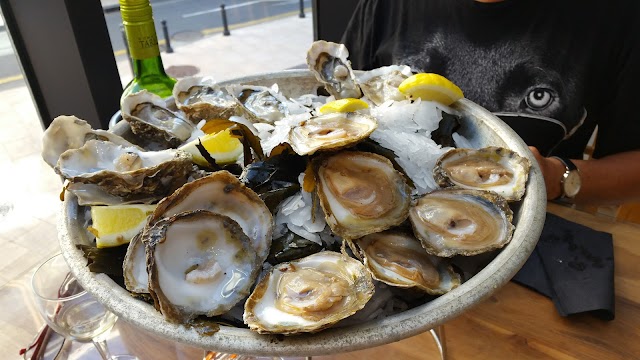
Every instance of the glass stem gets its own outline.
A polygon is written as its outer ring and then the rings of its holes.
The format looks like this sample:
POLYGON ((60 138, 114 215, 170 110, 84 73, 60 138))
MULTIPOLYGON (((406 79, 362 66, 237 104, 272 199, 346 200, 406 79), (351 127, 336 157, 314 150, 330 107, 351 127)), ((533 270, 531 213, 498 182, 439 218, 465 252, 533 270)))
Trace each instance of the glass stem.
POLYGON ((445 337, 445 330, 444 325, 440 325, 436 328, 429 330, 438 348, 440 355, 441 360, 447 360, 448 358, 447 353, 447 349, 445 337))
POLYGON ((106 339, 102 339, 102 340, 95 339, 94 341, 93 339, 93 344, 97 350, 100 354, 103 360, 109 360, 111 356, 108 348, 106 339))

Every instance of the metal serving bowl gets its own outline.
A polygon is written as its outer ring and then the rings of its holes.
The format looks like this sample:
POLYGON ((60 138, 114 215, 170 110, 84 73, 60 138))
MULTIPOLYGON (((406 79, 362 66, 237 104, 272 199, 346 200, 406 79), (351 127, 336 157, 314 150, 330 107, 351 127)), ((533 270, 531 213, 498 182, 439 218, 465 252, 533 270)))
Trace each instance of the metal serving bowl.
MULTIPOLYGON (((329 354, 352 351, 386 344, 419 334, 435 327, 457 316, 489 296, 512 278, 525 262, 537 243, 544 223, 546 204, 546 193, 542 175, 535 159, 525 143, 504 123, 488 111, 468 100, 462 99, 453 106, 463 114, 461 132, 475 147, 495 145, 509 148, 530 159, 532 164, 525 197, 514 208, 514 222, 516 228, 511 242, 499 252, 492 253, 485 266, 470 279, 454 290, 420 306, 384 319, 371 321, 353 326, 326 329, 318 333, 286 337, 257 334, 249 330, 222 326, 220 331, 211 336, 204 336, 192 329, 165 321, 162 315, 150 305, 134 298, 104 274, 91 273, 86 266, 87 262, 80 250, 76 249, 76 244, 88 244, 89 240, 83 227, 85 212, 72 195, 67 193, 62 209, 58 227, 61 249, 73 272, 85 289, 125 321, 152 333, 179 342, 203 348, 225 352, 266 356, 305 356, 329 354)), ((308 71, 285 71, 247 77, 225 82, 263 85, 268 86, 277 83, 286 96, 293 96, 313 92, 319 85, 308 71)), ((126 122, 111 130, 117 132, 126 132, 126 122)))

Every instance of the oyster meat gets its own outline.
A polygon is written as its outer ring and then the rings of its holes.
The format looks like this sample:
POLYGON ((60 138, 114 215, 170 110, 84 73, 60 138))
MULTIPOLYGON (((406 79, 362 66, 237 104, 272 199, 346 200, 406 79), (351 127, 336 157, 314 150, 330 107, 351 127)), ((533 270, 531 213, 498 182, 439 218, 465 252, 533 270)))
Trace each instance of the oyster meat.
MULTIPOLYGON (((68 150, 61 155, 56 166, 55 171, 73 184, 82 184, 95 185, 91 187, 82 187, 77 195, 81 196, 83 192, 94 190, 122 198, 123 201, 141 199, 160 199, 185 183, 192 166, 191 155, 179 150, 143 151, 136 147, 128 147, 117 145, 109 141, 89 140, 81 148, 68 150)), ((74 188, 70 186, 67 189, 73 192, 74 188)))
POLYGON ((489 190, 497 193, 509 201, 519 201, 524 194, 529 171, 531 165, 528 159, 519 155, 511 150, 499 147, 487 147, 480 149, 469 149, 465 148, 453 149, 442 155, 437 161, 433 171, 435 180, 441 187, 454 186, 470 189, 489 190))
POLYGON ((327 91, 337 99, 348 98, 360 98, 362 94, 360 89, 356 83, 354 74, 348 59, 349 52, 344 45, 321 40, 313 43, 307 54, 307 63, 311 72, 312 72, 318 81, 324 84, 327 91))
POLYGON ((362 309, 374 293, 374 286, 371 276, 359 261, 337 252, 323 251, 292 262, 277 265, 260 281, 245 303, 244 321, 251 329, 260 333, 291 334, 307 332, 316 332, 330 326, 362 309))
POLYGON ((261 86, 239 85, 229 85, 227 90, 238 102, 251 122, 262 122, 271 124, 283 118, 289 113, 287 103, 287 99, 277 91, 277 85, 275 89, 261 86))
POLYGON ((177 114, 166 108, 166 101, 157 95, 142 89, 142 91, 128 95, 123 101, 121 108, 123 118, 129 122, 132 132, 142 139, 159 142, 169 147, 177 147, 189 138, 196 127, 189 121, 181 118, 177 114))
POLYGON ((317 185, 317 193, 327 221, 333 232, 346 239, 352 239, 391 228, 405 221, 408 215, 410 202, 410 188, 401 174, 393 168, 392 163, 383 156, 371 153, 364 152, 343 151, 333 155, 314 158, 313 163, 317 185))
POLYGON ((369 99, 375 104, 379 106, 386 101, 393 100, 398 101, 405 100, 407 97, 398 90, 399 85, 406 79, 412 75, 411 68, 405 65, 391 65, 360 73, 356 78, 356 80, 365 97, 369 99))
POLYGON ((224 90, 214 83, 213 78, 205 77, 188 77, 178 80, 174 87, 173 94, 178 109, 182 110, 191 121, 196 122, 200 120, 223 119, 228 119, 232 116, 241 115, 243 114, 234 98, 224 90))
POLYGON ((427 194, 420 198, 415 205, 411 207, 409 218, 416 236, 420 239, 423 246, 430 254, 443 257, 450 257, 456 255, 474 255, 502 247, 510 241, 514 228, 512 224, 513 214, 506 200, 495 193, 487 191, 449 188, 435 191, 427 194))
POLYGON ((377 127, 377 123, 376 119, 368 115, 353 112, 351 113, 343 113, 338 112, 317 116, 309 119, 292 128, 289 134, 289 143, 298 155, 310 155, 320 150, 336 150, 353 145, 367 138, 377 127))
POLYGON ((143 240, 146 244, 150 293, 156 306, 169 321, 183 323, 199 315, 215 316, 226 312, 247 295, 262 265, 257 259, 257 255, 249 239, 237 222, 226 216, 202 210, 178 214, 161 220, 143 231, 143 240))
POLYGON ((148 226, 164 218, 186 211, 205 210, 224 215, 229 217, 238 223, 250 240, 251 245, 256 252, 258 261, 262 263, 266 260, 271 244, 273 229, 273 219, 271 213, 265 204, 256 193, 241 183, 237 178, 227 171, 219 171, 186 184, 160 202, 148 222, 148 226))
POLYGON ((443 294, 460 285, 461 281, 460 275, 455 272, 445 259, 429 255, 414 236, 396 231, 387 231, 368 235, 354 241, 367 268, 371 273, 374 279, 393 286, 406 288, 414 287, 433 295, 443 294))

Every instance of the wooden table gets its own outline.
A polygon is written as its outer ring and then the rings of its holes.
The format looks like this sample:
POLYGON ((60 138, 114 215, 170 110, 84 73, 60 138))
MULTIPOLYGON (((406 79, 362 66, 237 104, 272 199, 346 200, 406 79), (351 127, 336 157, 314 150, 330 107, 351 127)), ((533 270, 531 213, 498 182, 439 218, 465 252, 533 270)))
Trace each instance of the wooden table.
MULTIPOLYGON (((549 204, 548 210, 552 213, 595 229, 613 234, 615 263, 616 319, 607 323, 590 315, 580 315, 566 318, 560 317, 550 299, 514 283, 509 283, 485 301, 445 325, 445 330, 449 359, 640 359, 640 225, 617 222, 608 217, 589 214, 555 204, 549 204)), ((0 325, 2 329, 0 359, 17 359, 18 349, 28 343, 42 323, 31 301, 28 285, 29 275, 12 282, 0 295, 0 325)), ((132 353, 143 359, 202 359, 202 350, 158 338, 120 321, 108 340, 113 353, 132 353)), ((383 359, 438 359, 438 349, 428 332, 393 344, 360 351, 330 356, 313 356, 314 360, 383 359)), ((75 344, 65 350, 68 359, 100 359, 90 344, 75 344)))

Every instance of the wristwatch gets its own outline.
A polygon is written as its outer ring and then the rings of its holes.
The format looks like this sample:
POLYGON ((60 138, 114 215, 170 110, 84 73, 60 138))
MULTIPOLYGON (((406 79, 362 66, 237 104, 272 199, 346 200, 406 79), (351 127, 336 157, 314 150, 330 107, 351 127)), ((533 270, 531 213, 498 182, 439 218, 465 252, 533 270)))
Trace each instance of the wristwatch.
POLYGON ((565 167, 565 171, 561 179, 561 184, 562 194, 559 199, 567 198, 572 199, 577 195, 580 190, 581 186, 581 180, 580 173, 578 169, 574 163, 569 159, 553 156, 555 158, 562 162, 565 167))

